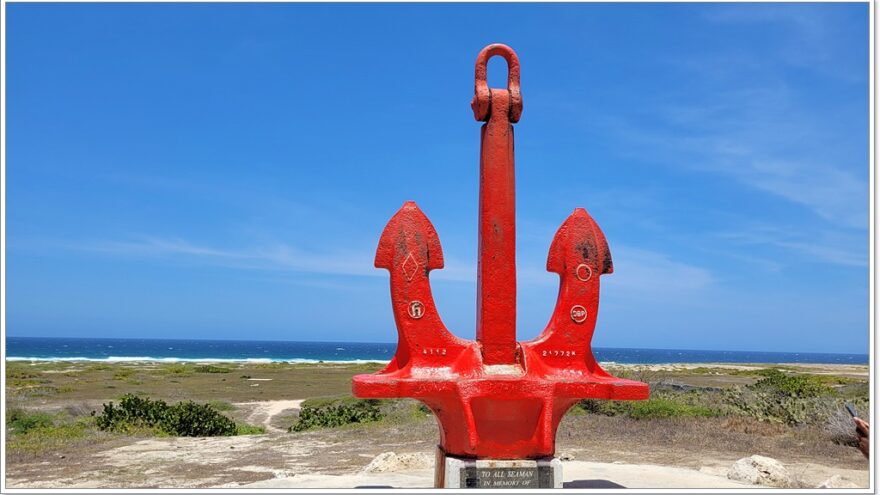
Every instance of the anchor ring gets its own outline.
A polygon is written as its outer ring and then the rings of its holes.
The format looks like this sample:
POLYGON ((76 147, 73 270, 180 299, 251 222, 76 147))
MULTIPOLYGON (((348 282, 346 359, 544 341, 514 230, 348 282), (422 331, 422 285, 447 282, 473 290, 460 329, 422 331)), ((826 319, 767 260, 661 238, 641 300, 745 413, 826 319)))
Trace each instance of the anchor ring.
POLYGON ((487 61, 494 56, 501 56, 506 60, 508 67, 508 85, 507 89, 510 95, 509 122, 516 123, 520 118, 523 106, 520 88, 520 67, 517 55, 509 46, 498 43, 487 45, 477 56, 475 67, 475 94, 471 104, 476 121, 485 121, 489 118, 491 96, 487 81, 487 61))

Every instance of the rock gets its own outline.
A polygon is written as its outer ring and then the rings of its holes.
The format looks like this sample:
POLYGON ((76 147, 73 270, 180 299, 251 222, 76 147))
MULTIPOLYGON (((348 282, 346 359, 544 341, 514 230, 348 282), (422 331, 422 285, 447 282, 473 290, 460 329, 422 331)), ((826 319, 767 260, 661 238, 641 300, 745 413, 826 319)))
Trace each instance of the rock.
POLYGON ((562 461, 570 461, 575 459, 573 452, 569 451, 564 451, 566 452, 561 452, 557 454, 557 457, 562 461))
POLYGON ((830 478, 817 485, 816 488, 859 488, 859 486, 851 481, 839 475, 835 475, 830 478))
POLYGON ((363 470, 364 473, 374 473, 389 472, 416 469, 426 469, 434 467, 434 456, 426 453, 409 453, 397 454, 393 452, 385 452, 376 456, 363 470))
POLYGON ((757 484, 775 487, 788 487, 792 485, 792 478, 790 474, 780 462, 772 458, 756 455, 736 461, 727 473, 727 477, 732 480, 753 484, 757 484))

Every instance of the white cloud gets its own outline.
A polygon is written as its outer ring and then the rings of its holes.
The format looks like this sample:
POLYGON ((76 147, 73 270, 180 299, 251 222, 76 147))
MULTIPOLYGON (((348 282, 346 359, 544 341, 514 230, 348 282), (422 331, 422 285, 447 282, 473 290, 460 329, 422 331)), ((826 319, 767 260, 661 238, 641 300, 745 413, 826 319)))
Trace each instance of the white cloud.
POLYGON ((794 104, 789 89, 782 85, 759 89, 745 89, 715 94, 713 103, 689 102, 684 97, 677 103, 667 102, 655 108, 653 122, 649 125, 636 120, 606 122, 603 127, 631 145, 626 153, 637 153, 674 167, 728 176, 739 183, 806 207, 823 219, 847 228, 868 229, 867 149, 862 156, 851 142, 835 142, 834 130, 794 104))
POLYGON ((638 292, 648 292, 661 295, 702 290, 713 284, 714 280, 710 270, 678 261, 665 254, 652 251, 628 247, 618 247, 613 250, 614 268, 614 275, 602 281, 619 290, 638 292))
POLYGON ((304 251, 283 243, 277 243, 259 247, 230 249, 199 245, 177 238, 145 237, 134 241, 109 241, 80 244, 73 247, 83 250, 121 256, 131 256, 148 257, 241 269, 274 270, 286 270, 315 273, 366 276, 379 276, 382 272, 373 268, 372 258, 368 253, 355 251, 351 252, 317 253, 304 251))
POLYGON ((823 218, 830 221, 839 221, 850 227, 867 229, 868 223, 867 183, 840 169, 822 164, 775 161, 754 161, 749 168, 743 171, 743 180, 758 188, 810 208, 823 218))
MULTIPOLYGON (((801 69, 819 73, 826 77, 857 83, 867 82, 867 67, 862 70, 855 70, 849 66, 842 66, 839 62, 842 57, 851 56, 847 42, 861 31, 853 29, 852 17, 858 14, 853 5, 807 4, 774 4, 766 3, 748 4, 744 3, 737 5, 713 5, 704 11, 704 19, 719 24, 725 24, 766 26, 771 25, 770 29, 779 36, 776 44, 767 44, 760 58, 771 58, 775 63, 790 65, 801 69)), ((865 7, 863 30, 866 56, 867 52, 868 19, 865 7)))
MULTIPOLYGON (((373 268, 372 252, 360 251, 315 253, 302 250, 288 244, 278 243, 266 246, 241 249, 231 249, 200 245, 178 238, 145 237, 136 241, 114 241, 90 243, 71 246, 77 249, 120 256, 156 258, 169 261, 220 266, 235 269, 262 270, 282 270, 331 275, 387 277, 385 270, 373 268)), ((605 280, 619 289, 630 291, 689 291, 703 289, 714 281, 708 270, 678 261, 664 254, 648 250, 619 246, 613 250, 615 274, 605 280)), ((476 283, 476 267, 474 262, 446 258, 445 269, 433 271, 431 277, 436 280, 476 283)), ((558 281, 556 276, 545 271, 543 263, 535 266, 518 266, 518 284, 543 285, 555 285, 558 281)))
MULTIPOLYGON (((386 277, 387 271, 373 267, 373 250, 329 251, 321 253, 304 250, 286 243, 273 243, 261 246, 242 248, 220 248, 197 244, 178 238, 144 237, 133 241, 106 241, 67 245, 75 249, 121 256, 145 257, 239 269, 268 270, 281 270, 332 275, 386 277)), ((474 281, 476 269, 474 264, 446 258, 445 269, 432 271, 432 279, 452 281, 474 281)))
POLYGON ((823 231, 810 234, 804 234, 792 229, 780 228, 767 225, 759 225, 745 230, 724 232, 717 235, 722 238, 743 246, 756 245, 775 246, 795 253, 807 259, 845 266, 867 267, 869 263, 867 237, 859 234, 823 231))

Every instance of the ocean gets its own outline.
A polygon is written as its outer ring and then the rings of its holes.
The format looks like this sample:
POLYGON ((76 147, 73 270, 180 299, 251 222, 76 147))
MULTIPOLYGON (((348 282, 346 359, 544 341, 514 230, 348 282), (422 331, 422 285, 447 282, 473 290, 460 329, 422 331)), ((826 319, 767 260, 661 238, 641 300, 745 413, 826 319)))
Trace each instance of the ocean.
MULTIPOLYGON (((387 343, 209 340, 77 338, 6 337, 6 360, 105 361, 137 361, 196 362, 200 361, 261 362, 387 362, 394 354, 397 344, 387 343)), ((608 363, 636 364, 695 363, 803 363, 826 364, 868 364, 868 354, 806 353, 739 351, 655 349, 618 348, 593 348, 597 361, 608 363)))

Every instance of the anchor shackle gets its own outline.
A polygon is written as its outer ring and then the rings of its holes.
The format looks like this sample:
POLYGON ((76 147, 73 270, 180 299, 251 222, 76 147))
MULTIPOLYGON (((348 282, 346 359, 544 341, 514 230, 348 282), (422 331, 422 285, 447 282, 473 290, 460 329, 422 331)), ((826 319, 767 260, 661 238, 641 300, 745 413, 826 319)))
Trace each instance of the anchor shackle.
POLYGON ((508 85, 507 90, 509 94, 509 122, 514 123, 519 121, 523 107, 520 85, 520 67, 519 60, 515 52, 507 45, 496 43, 487 46, 481 50, 477 57, 475 68, 475 93, 471 105, 476 121, 487 121, 491 114, 491 90, 488 86, 487 79, 487 61, 494 56, 501 56, 506 60, 508 67, 508 85))

